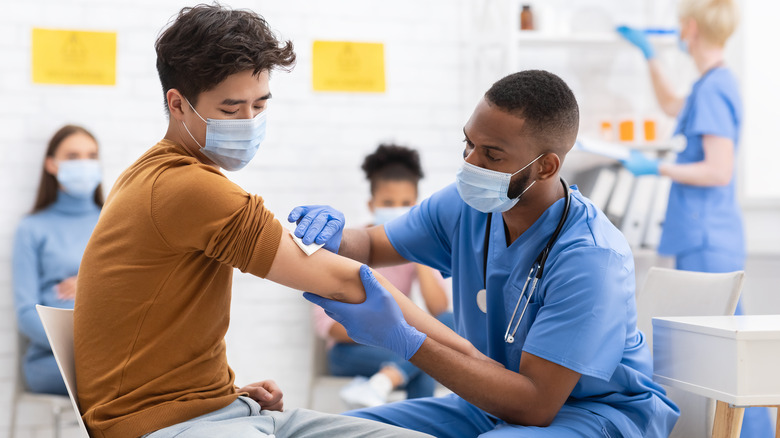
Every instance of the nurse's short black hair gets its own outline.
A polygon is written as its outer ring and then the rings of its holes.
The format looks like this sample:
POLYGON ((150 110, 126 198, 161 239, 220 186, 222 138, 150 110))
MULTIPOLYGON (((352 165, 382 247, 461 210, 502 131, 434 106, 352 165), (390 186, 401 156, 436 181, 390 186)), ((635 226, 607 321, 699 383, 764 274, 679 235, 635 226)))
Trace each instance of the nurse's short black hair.
POLYGON ((542 70, 527 70, 508 75, 494 83, 485 95, 486 101, 502 110, 525 120, 524 129, 539 140, 542 147, 550 151, 565 154, 573 145, 578 132, 579 122, 579 108, 574 94, 565 82, 555 74, 542 70))
POLYGON ((373 196, 378 185, 385 181, 408 181, 414 184, 416 189, 420 179, 424 176, 420 160, 419 154, 416 150, 394 144, 380 144, 376 150, 371 154, 366 156, 361 167, 370 183, 370 188, 373 196))
POLYGON ((251 70, 255 75, 278 68, 291 70, 296 58, 291 41, 281 41, 276 37, 263 17, 250 10, 233 10, 216 3, 211 5, 202 4, 183 8, 175 19, 159 36, 155 44, 157 56, 156 65, 164 94, 171 89, 177 89, 195 106, 200 93, 212 89, 232 74, 251 70))

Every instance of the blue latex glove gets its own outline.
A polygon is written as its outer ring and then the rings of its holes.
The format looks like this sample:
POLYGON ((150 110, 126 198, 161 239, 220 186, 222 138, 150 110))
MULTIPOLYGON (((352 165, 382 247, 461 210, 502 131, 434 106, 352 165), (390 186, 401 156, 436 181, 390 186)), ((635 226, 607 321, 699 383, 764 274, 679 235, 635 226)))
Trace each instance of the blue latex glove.
POLYGON ((408 360, 416 353, 427 336, 406 322, 400 309, 393 297, 377 280, 367 265, 362 265, 360 269, 360 275, 366 294, 366 300, 359 304, 351 304, 330 300, 308 292, 302 294, 307 300, 323 308, 330 317, 344 326, 350 338, 361 344, 388 349, 408 360))
POLYGON ((309 206, 298 206, 291 211, 288 217, 288 222, 297 222, 298 225, 294 231, 295 236, 302 239, 303 243, 307 245, 313 243, 320 244, 324 244, 324 248, 334 253, 338 253, 341 242, 343 229, 345 224, 345 217, 341 212, 329 206, 319 205, 311 205, 309 206))
POLYGON ((641 50, 645 58, 649 60, 655 56, 655 51, 643 31, 625 26, 618 26, 616 29, 619 34, 629 42, 641 50))
POLYGON ((621 160, 621 162, 625 168, 632 172, 635 176, 650 175, 659 175, 659 166, 660 160, 648 158, 642 153, 636 150, 632 150, 629 158, 625 160, 621 160))

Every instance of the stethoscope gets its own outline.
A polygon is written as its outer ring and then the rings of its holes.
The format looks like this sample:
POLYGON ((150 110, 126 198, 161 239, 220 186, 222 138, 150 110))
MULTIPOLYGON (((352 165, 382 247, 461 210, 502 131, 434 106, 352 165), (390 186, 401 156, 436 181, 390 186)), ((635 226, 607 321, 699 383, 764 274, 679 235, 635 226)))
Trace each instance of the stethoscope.
MULTIPOLYGON (((515 335, 523 318, 531 298, 537 287, 537 285, 542 276, 547 258, 567 219, 570 205, 569 187, 567 182, 561 176, 560 180, 564 188, 564 208, 556 228, 544 248, 539 254, 532 265, 506 329, 504 337, 505 342, 510 343, 514 343, 515 339, 515 335), (531 286, 525 304, 516 323, 512 330, 512 324, 519 308, 520 304, 528 289, 529 283, 531 286)), ((483 282, 486 290, 487 286, 486 279, 489 243, 492 218, 492 213, 489 213, 487 221, 484 241, 483 278, 483 282)))

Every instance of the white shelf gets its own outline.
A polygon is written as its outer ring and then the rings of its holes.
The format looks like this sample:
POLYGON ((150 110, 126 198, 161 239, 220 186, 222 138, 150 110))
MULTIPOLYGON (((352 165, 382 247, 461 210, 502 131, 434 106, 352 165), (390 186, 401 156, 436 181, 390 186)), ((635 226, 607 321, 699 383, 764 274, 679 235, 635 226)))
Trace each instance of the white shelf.
MULTIPOLYGON (((630 44, 615 32, 556 34, 547 33, 539 31, 516 31, 514 35, 515 42, 521 45, 599 45, 630 44)), ((654 45, 677 45, 677 36, 672 34, 665 34, 663 35, 651 35, 648 37, 654 45)))

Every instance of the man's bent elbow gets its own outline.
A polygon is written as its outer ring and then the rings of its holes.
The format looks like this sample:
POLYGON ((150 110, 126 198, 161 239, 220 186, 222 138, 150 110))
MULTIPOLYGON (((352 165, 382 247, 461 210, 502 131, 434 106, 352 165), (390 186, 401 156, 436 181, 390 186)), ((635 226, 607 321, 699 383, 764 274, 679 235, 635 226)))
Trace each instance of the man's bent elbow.
POLYGON ((556 409, 549 408, 549 407, 538 406, 530 410, 526 409, 519 409, 504 416, 499 417, 508 423, 526 426, 543 427, 547 427, 551 425, 560 410, 560 407, 556 409))

